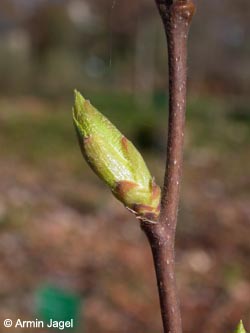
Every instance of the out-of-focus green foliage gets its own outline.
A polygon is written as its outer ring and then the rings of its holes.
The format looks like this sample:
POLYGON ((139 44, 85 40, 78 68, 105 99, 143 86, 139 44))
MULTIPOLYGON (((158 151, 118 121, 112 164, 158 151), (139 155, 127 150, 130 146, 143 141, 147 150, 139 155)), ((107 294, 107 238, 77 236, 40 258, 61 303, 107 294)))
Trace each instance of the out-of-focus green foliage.
MULTIPOLYGON (((156 90, 165 91, 166 81, 166 59, 165 36, 153 1, 103 1, 99 0, 87 1, 70 0, 66 1, 23 1, 21 5, 18 1, 2 0, 0 4, 0 40, 0 83, 1 93, 17 94, 24 93, 40 94, 51 96, 70 94, 72 87, 76 86, 85 91, 90 87, 94 89, 100 88, 109 90, 147 92, 151 93, 156 90)), ((228 0, 226 4, 219 2, 201 2, 193 23, 189 43, 189 70, 192 74, 188 87, 194 91, 218 93, 243 94, 248 95, 249 79, 249 50, 247 39, 249 32, 248 15, 250 8, 249 2, 238 2, 228 0), (207 56, 210 50, 214 50, 212 56, 207 56), (208 18, 213 15, 213 25, 208 18), (206 43, 199 42, 206 39, 206 43)))

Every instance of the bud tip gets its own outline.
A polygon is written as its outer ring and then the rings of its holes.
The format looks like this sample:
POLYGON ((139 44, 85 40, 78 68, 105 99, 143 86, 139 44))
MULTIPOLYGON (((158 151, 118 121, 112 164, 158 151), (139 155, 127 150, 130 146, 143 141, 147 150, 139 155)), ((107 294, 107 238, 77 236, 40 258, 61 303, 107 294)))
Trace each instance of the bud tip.
POLYGON ((75 88, 74 91, 74 105, 72 109, 72 114, 74 122, 78 129, 79 130, 82 132, 83 132, 82 125, 81 117, 82 118, 84 114, 84 107, 85 99, 75 88))
POLYGON ((241 319, 235 331, 235 333, 246 333, 246 331, 243 324, 242 320, 241 319))

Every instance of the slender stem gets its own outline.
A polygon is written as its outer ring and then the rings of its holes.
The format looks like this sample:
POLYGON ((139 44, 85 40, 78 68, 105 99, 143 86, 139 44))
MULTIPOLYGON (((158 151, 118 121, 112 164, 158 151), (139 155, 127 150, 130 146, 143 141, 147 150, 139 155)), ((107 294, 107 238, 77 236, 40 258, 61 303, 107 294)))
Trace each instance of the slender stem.
POLYGON ((175 263, 174 258, 174 246, 173 237, 171 236, 168 228, 160 223, 156 224, 143 223, 142 227, 148 238, 152 251, 153 257, 157 280, 158 289, 160 301, 161 312, 164 330, 164 333, 181 333, 181 320, 177 295, 175 280, 175 271, 174 267, 175 263))
POLYGON ((161 4, 161 12, 167 37, 168 45, 169 73, 169 96, 170 100, 169 107, 169 124, 166 169, 162 200, 162 212, 161 221, 170 223, 172 228, 175 229, 176 224, 179 199, 179 192, 182 166, 183 146, 185 120, 186 102, 186 69, 187 47, 187 38, 189 26, 194 9, 193 3, 189 1, 177 1, 168 7, 165 7, 165 12, 161 4))
POLYGON ((146 234, 150 243, 153 255, 159 294, 164 333, 181 333, 182 329, 181 318, 176 288, 175 273, 175 253, 174 249, 175 239, 175 234, 180 193, 180 186, 182 166, 184 133, 186 102, 186 76, 187 38, 190 24, 195 8, 191 0, 155 0, 164 24, 168 45, 169 87, 169 113, 167 154, 166 167, 162 196, 161 209, 161 213, 157 224, 142 223, 142 228, 146 234))

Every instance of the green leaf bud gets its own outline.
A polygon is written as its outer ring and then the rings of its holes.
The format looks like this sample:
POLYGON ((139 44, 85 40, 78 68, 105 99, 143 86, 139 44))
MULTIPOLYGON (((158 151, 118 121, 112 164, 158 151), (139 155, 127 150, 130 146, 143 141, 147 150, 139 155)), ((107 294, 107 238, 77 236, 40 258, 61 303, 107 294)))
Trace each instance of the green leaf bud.
POLYGON ((247 333, 244 327, 242 320, 241 319, 235 331, 233 332, 236 333, 247 333))
POLYGON ((157 220, 160 210, 160 201, 161 191, 158 185, 154 181, 141 155, 132 143, 124 136, 120 132, 109 120, 93 107, 89 101, 84 99, 80 93, 75 90, 75 101, 73 109, 73 119, 82 153, 87 162, 93 170, 110 188, 113 193, 128 209, 133 211, 141 220, 157 220))

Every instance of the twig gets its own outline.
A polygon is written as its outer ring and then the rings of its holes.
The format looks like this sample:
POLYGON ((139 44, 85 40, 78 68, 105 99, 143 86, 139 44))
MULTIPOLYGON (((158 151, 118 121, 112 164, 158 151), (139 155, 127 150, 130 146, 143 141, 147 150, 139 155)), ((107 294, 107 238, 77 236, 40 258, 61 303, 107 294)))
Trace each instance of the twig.
POLYGON ((179 201, 180 184, 182 167, 184 132, 186 103, 186 74, 187 40, 188 32, 191 20, 195 10, 195 7, 191 0, 155 0, 163 21, 168 43, 169 75, 169 113, 168 134, 167 155, 166 168, 161 205, 161 213, 157 224, 143 223, 141 225, 149 240, 152 250, 157 279, 164 333, 182 333, 181 317, 176 289, 175 274, 175 253, 174 249, 175 241, 175 234, 179 201))

